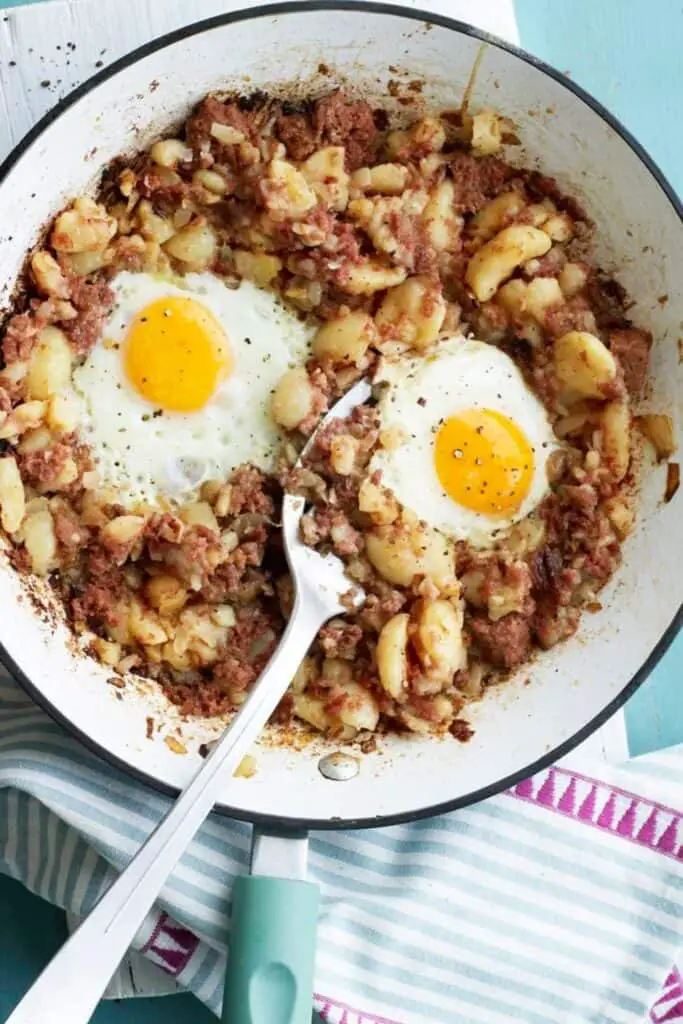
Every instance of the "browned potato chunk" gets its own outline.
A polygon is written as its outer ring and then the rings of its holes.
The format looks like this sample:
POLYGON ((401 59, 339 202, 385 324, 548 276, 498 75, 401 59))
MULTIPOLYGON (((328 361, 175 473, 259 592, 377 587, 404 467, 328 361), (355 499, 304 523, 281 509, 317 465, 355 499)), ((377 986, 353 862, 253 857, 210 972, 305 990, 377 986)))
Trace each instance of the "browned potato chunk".
POLYGON ((459 589, 454 570, 454 555, 450 542, 440 534, 425 525, 418 524, 409 526, 393 524, 389 526, 379 527, 366 535, 366 552, 370 561, 379 573, 390 583, 401 586, 410 586, 416 576, 426 576, 445 594, 458 593, 459 589))
POLYGON ((407 656, 409 614, 402 613, 394 616, 383 626, 378 639, 376 651, 377 668, 381 685, 394 700, 404 699, 407 686, 408 671, 407 656))
POLYGON ((287 430, 294 430, 312 413, 314 404, 313 390, 308 376, 304 367, 294 367, 284 374, 277 386, 271 402, 271 410, 273 418, 277 424, 287 430))
POLYGON ((384 299, 376 316, 376 322, 380 330, 390 328, 394 339, 411 346, 419 351, 425 350, 436 341, 446 314, 446 303, 439 288, 428 278, 420 276, 410 278, 389 291, 384 299))
POLYGON ((613 355, 597 336, 585 331, 571 331, 556 340, 554 347, 555 371, 558 378, 569 391, 580 397, 593 398, 605 398, 605 388, 615 380, 617 373, 617 366, 613 355))
POLYGON ((88 252, 96 252, 104 250, 117 231, 117 220, 110 216, 104 206, 96 203, 87 196, 75 200, 72 207, 62 213, 56 218, 50 239, 52 247, 59 252, 78 254, 88 252))
POLYGON ((539 229, 528 225, 514 225, 502 230, 478 250, 470 260, 466 272, 466 282, 479 302, 483 302, 492 299, 499 286, 510 277, 516 268, 531 259, 544 255, 550 248, 552 243, 548 235, 539 229))
POLYGON ((327 322, 318 329, 313 344, 314 353, 320 361, 329 360, 333 363, 347 363, 357 366, 362 366, 369 346, 376 343, 378 335, 374 321, 367 313, 360 311, 352 311, 346 315, 327 322))

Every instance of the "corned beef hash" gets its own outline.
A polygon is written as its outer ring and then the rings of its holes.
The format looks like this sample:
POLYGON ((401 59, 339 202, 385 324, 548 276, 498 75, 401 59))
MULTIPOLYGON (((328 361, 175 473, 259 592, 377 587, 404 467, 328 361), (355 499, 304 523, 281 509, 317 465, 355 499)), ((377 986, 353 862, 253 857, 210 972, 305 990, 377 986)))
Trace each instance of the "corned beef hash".
MULTIPOLYGON (((80 196, 57 216, 29 261, 16 313, 5 322, 0 380, 0 515, 17 571, 48 577, 92 654, 117 672, 150 676, 188 714, 208 716, 238 708, 277 644, 293 600, 278 527, 283 487, 307 497, 302 533, 307 544, 336 553, 368 595, 364 608, 323 627, 277 712, 278 721, 299 720, 337 739, 372 745, 375 734, 395 729, 468 738, 467 705, 534 656, 576 632, 583 609, 598 609, 598 593, 617 568, 634 516, 633 404, 644 386, 652 338, 629 320, 619 285, 585 260, 594 226, 552 179, 514 163, 514 127, 495 111, 437 113, 397 125, 382 111, 339 90, 296 105, 267 97, 207 96, 179 132, 109 169, 96 199, 80 196), (374 381, 374 401, 322 430, 302 467, 292 467, 326 409, 363 375, 374 381)), ((649 417, 660 441, 665 418, 649 417)))

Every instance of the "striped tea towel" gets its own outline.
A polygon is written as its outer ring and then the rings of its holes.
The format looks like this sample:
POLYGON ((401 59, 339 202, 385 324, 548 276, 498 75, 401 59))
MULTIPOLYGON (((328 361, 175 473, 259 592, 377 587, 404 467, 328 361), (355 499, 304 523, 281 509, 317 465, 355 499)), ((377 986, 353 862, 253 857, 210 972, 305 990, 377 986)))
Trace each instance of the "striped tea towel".
MULTIPOLYGON (((316 1008, 333 1024, 476 1024, 636 1024, 643 1021, 683 1021, 683 991, 674 963, 680 943, 683 906, 683 747, 614 767, 598 761, 577 766, 577 756, 477 806, 429 821, 371 831, 315 834, 311 841, 310 870, 323 891, 316 975, 316 1008)), ((39 710, 14 683, 0 680, 0 868, 45 898, 79 915, 87 913, 169 806, 169 799, 145 789, 97 759, 39 710)), ((229 918, 230 879, 247 867, 249 826, 215 817, 207 823, 182 860, 135 940, 135 947, 215 1011, 219 1011, 229 918)))

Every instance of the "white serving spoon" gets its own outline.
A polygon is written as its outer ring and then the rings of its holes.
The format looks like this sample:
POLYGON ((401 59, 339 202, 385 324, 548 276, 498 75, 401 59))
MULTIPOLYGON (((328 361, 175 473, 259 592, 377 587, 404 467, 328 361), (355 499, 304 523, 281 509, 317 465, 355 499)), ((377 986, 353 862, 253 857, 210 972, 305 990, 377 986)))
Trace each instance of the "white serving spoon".
MULTIPOLYGON (((340 599, 351 587, 340 560, 333 555, 323 556, 304 545, 299 536, 299 525, 305 503, 302 498, 286 495, 283 502, 282 522, 284 545, 295 588, 294 607, 282 640, 255 686, 198 772, 125 870, 41 974, 5 1024, 44 1024, 48 1021, 83 1024, 90 1019, 110 979, 179 858, 220 797, 223 804, 229 792, 230 779, 277 706, 320 627, 332 617, 347 613, 340 599)), ((230 1014, 232 1022, 267 1020, 257 1008, 273 1004, 279 1009, 277 1020, 294 1024, 311 1011, 312 958, 302 982, 295 964, 262 981, 251 968, 240 1006, 230 1014)), ((333 407, 317 429, 332 419, 343 418, 371 396, 370 383, 361 380, 333 407)), ((298 909, 307 902, 303 888, 309 883, 291 882, 298 909)), ((275 903, 282 889, 270 888, 257 898, 275 903)), ((353 599, 357 608, 364 602, 365 594, 357 588, 353 599)), ((314 918, 317 908, 317 896, 308 905, 314 918)), ((281 883, 279 878, 261 878, 260 882, 281 883)), ((265 920, 273 908, 263 906, 265 920)), ((283 910, 291 915, 291 903, 283 910)), ((241 958, 248 959, 240 946, 241 958)), ((314 434, 303 453, 310 448, 314 434)))

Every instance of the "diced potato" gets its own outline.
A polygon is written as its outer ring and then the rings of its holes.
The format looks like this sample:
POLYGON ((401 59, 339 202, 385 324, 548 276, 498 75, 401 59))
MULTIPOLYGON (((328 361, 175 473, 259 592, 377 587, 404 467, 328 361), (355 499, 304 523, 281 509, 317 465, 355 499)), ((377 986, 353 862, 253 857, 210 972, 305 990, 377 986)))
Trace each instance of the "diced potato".
POLYGON ((233 250, 233 256, 236 273, 241 277, 253 281, 261 287, 265 287, 278 275, 282 268, 282 262, 280 258, 272 254, 266 253, 257 253, 247 250, 233 250))
POLYGON ((275 158, 271 161, 268 171, 268 177, 271 188, 265 191, 265 203, 269 213, 275 219, 289 219, 298 220, 317 205, 316 193, 306 180, 304 174, 287 161, 275 158))
POLYGON ((116 666, 120 660, 122 652, 122 648, 120 644, 114 641, 107 640, 96 635, 91 642, 91 646, 94 652, 103 664, 110 666, 116 666))
POLYGON ((213 510, 208 502, 198 501, 185 506, 180 512, 180 516, 185 523, 189 525, 200 525, 209 529, 218 534, 220 531, 216 517, 213 510))
POLYGON ((439 118, 429 116, 416 121, 410 128, 410 133, 413 144, 422 154, 439 152, 443 149, 446 139, 446 134, 444 124, 439 118))
POLYGON ((47 412, 47 403, 42 400, 30 400, 14 408, 0 428, 0 440, 13 439, 41 425, 47 412))
POLYGON ((138 226, 141 234, 145 238, 161 245, 170 240, 175 233, 174 223, 168 218, 163 217, 155 211, 153 205, 149 200, 143 199, 138 204, 135 211, 138 226))
POLYGON ((460 603, 457 609, 452 602, 444 600, 424 601, 418 603, 415 616, 417 625, 415 644, 420 660, 428 677, 436 679, 445 684, 450 683, 455 673, 465 666, 467 654, 463 633, 463 609, 460 603))
POLYGON ((206 269, 214 260, 217 249, 217 243, 215 235, 209 224, 201 217, 197 217, 168 240, 164 245, 165 252, 186 265, 196 271, 206 269))
POLYGON ((570 298, 580 293, 586 287, 589 277, 589 270, 584 264, 570 261, 566 263, 561 269, 558 278, 559 285, 565 297, 570 298))
POLYGON ((476 152, 482 155, 488 155, 499 151, 502 145, 502 131, 503 123, 501 117, 494 111, 490 109, 484 109, 471 117, 471 133, 470 146, 476 152))
POLYGON ((515 191, 508 191, 500 194, 487 202, 473 217, 468 226, 468 232, 471 237, 482 244, 490 239, 508 223, 521 213, 526 205, 526 201, 520 193, 515 191))
POLYGON ((58 263, 50 253, 44 250, 35 253, 31 259, 31 271, 38 288, 44 296, 67 300, 70 296, 70 290, 67 282, 58 263))
POLYGON ((51 444, 53 439, 51 432, 47 426, 41 426, 35 429, 26 431, 22 436, 17 446, 18 452, 22 455, 28 454, 42 450, 46 448, 51 444))
POLYGON ((193 177, 193 184, 219 196, 225 194, 228 189, 228 184, 225 178, 219 173, 213 170, 201 169, 194 172, 193 177))
POLYGON ((21 535, 30 558, 33 572, 37 575, 45 577, 56 565, 57 544, 52 516, 48 508, 39 507, 26 516, 21 527, 21 535))
POLYGON ((134 599, 131 603, 128 618, 128 627, 133 638, 145 646, 150 645, 155 646, 163 643, 169 639, 168 634, 151 611, 143 607, 140 602, 134 599))
POLYGON ((309 696, 307 693, 296 693, 293 697, 293 711, 296 716, 315 728, 323 732, 330 728, 333 723, 331 718, 325 709, 325 705, 323 700, 309 696))
POLYGON ((432 247, 439 252, 450 252, 456 249, 459 243, 464 218, 454 212, 454 203, 455 185, 451 178, 445 178, 432 192, 424 209, 423 218, 426 228, 426 233, 432 247))
POLYGON ((594 398, 604 398, 605 388, 615 380, 617 373, 617 365, 612 354, 596 335, 583 331, 570 331, 556 340, 554 347, 555 373, 558 378, 569 391, 581 397, 594 398))
POLYGON ((24 517, 25 509, 25 493, 23 484, 16 460, 13 456, 0 457, 0 521, 4 530, 8 533, 15 533, 20 527, 24 517))
POLYGON ((295 693, 300 694, 304 692, 310 683, 317 679, 320 674, 317 662, 315 658, 307 656, 302 661, 294 676, 290 685, 290 690, 295 693))
POLYGON ((407 684, 407 658, 406 654, 408 638, 409 614, 402 613, 394 616, 384 625, 379 635, 376 650, 376 656, 379 679, 382 686, 391 697, 395 700, 405 699, 407 684))
POLYGON ((603 440, 602 451, 604 459, 615 480, 620 481, 625 476, 628 469, 630 458, 630 416, 627 401, 612 401, 605 405, 602 415, 602 430, 603 440))
POLYGON ((125 561, 135 543, 141 538, 145 528, 146 520, 144 516, 127 514, 123 514, 107 522, 100 530, 100 538, 103 544, 117 555, 117 560, 120 565, 125 561))
POLYGON ((343 146, 328 146, 317 150, 301 165, 300 170, 320 202, 324 205, 337 212, 345 211, 349 198, 349 175, 345 168, 345 151, 343 146))
POLYGON ((411 247, 405 240, 403 226, 422 217, 428 201, 427 192, 420 190, 412 189, 404 192, 399 196, 375 196, 371 198, 365 197, 350 201, 348 205, 348 214, 365 232, 371 240, 376 250, 392 258, 394 262, 408 266, 412 265, 414 254, 411 247))
POLYGON ((159 141, 153 144, 150 150, 150 156, 153 162, 162 167, 171 169, 175 169, 178 163, 183 162, 189 162, 193 156, 192 150, 181 140, 172 138, 159 141))
POLYGON ((412 124, 407 131, 391 131, 386 139, 386 145, 389 156, 393 158, 404 158, 409 155, 418 153, 423 156, 441 151, 447 138, 442 120, 432 117, 426 117, 412 124))
POLYGON ((109 265, 112 261, 112 247, 108 249, 93 251, 86 251, 78 253, 60 253, 61 262, 70 273, 78 277, 85 277, 109 265))
POLYGON ((182 585, 178 579, 170 575, 160 574, 147 580, 145 587, 145 592, 147 599, 152 607, 159 611, 162 616, 167 617, 178 613, 186 604, 188 597, 188 592, 182 585))
POLYGON ((445 594, 459 594, 459 587, 455 577, 453 549, 449 541, 440 534, 424 525, 406 526, 393 524, 389 526, 379 527, 366 535, 366 554, 372 565, 390 583, 401 586, 410 586, 416 576, 426 576, 445 594))
POLYGON ((324 659, 321 666, 318 674, 319 678, 325 680, 326 683, 331 683, 340 684, 346 686, 353 678, 353 669, 351 663, 347 660, 329 657, 324 659))
POLYGON ((75 201, 70 209, 59 214, 55 221, 50 240, 53 248, 59 252, 70 253, 86 253, 104 250, 117 231, 117 220, 110 216, 104 206, 98 204, 88 197, 81 197, 75 201))
POLYGON ((360 486, 358 496, 358 506, 360 511, 366 513, 376 525, 388 525, 394 522, 398 517, 399 511, 398 504, 391 492, 374 483, 370 477, 365 477, 360 486))
POLYGON ((209 617, 212 623, 220 629, 227 629, 233 627, 236 622, 236 615, 232 606, 225 604, 210 607, 209 617))
POLYGON ((552 215, 543 223, 542 227, 544 232, 549 235, 553 242, 561 244, 568 242, 574 236, 574 225, 568 214, 564 212, 559 212, 552 215))
POLYGON ((273 418, 277 424, 288 430, 295 430, 313 411, 314 397, 310 381, 304 367, 294 367, 286 372, 280 380, 272 397, 271 410, 273 418))
POLYGON ((529 284, 520 278, 513 278, 499 288, 495 296, 495 302, 501 306, 512 316, 520 318, 527 312, 527 295, 529 284))
POLYGON ((544 255, 552 245, 551 240, 542 230, 526 225, 513 225, 502 230, 476 252, 468 262, 465 279, 478 301, 483 302, 491 299, 501 284, 513 273, 516 268, 531 259, 544 255))
POLYGON ((378 335, 374 320, 364 311, 352 311, 346 315, 324 323, 318 330, 313 342, 313 349, 317 359, 322 361, 329 360, 334 363, 349 363, 355 366, 362 365, 369 346, 376 343, 378 335))
POLYGON ((330 445, 330 460, 331 466, 334 472, 340 475, 345 476, 351 475, 355 467, 356 458, 359 447, 359 441, 354 437, 348 434, 341 434, 332 438, 330 445))
POLYGON ((75 430, 79 422, 79 403, 74 394, 70 392, 66 392, 53 395, 49 400, 46 417, 46 421, 49 427, 55 434, 60 435, 68 434, 75 430))
POLYGON ((293 304, 303 311, 308 312, 312 311, 320 302, 322 298, 322 284, 318 281, 312 281, 304 277, 293 277, 285 289, 284 295, 293 304))
POLYGON ((435 731, 439 724, 446 722, 453 717, 453 706, 451 701, 445 694, 435 694, 429 700, 430 712, 428 719, 413 713, 407 708, 401 708, 400 717, 406 727, 415 733, 425 735, 435 731))
POLYGON ((446 303, 437 284, 427 277, 415 276, 408 279, 388 292, 376 315, 376 323, 380 330, 391 328, 390 337, 422 351, 432 345, 437 338, 446 314, 446 303))
POLYGON ((53 326, 46 326, 40 333, 37 344, 31 356, 26 378, 27 388, 27 396, 31 399, 43 400, 62 391, 70 381, 73 358, 73 351, 64 332, 53 326))
POLYGON ((356 681, 343 683, 346 698, 341 706, 338 715, 339 721, 345 726, 356 731, 365 731, 372 732, 376 728, 379 718, 379 707, 376 699, 370 691, 356 681))
POLYGON ((404 267, 393 266, 374 258, 369 258, 359 263, 348 266, 343 278, 339 283, 340 289, 352 295, 370 295, 399 284, 407 278, 407 271, 404 267))
POLYGON ((210 129, 211 136, 224 145, 238 145, 246 141, 246 137, 243 132, 233 126, 222 124, 219 122, 213 122, 210 129))
POLYGON ((396 163, 387 163, 368 167, 359 168, 351 176, 351 185, 360 191, 388 195, 400 195, 405 189, 408 179, 408 168, 404 165, 396 163))
POLYGON ((234 778, 243 778, 248 779, 254 777, 257 772, 257 760, 251 755, 245 755, 238 766, 234 773, 234 778))
MULTIPOLYGON (((12 393, 16 385, 25 380, 26 374, 28 370, 28 360, 18 360, 4 367, 0 371, 0 386, 12 393)), ((0 417, 0 422, 4 422, 1 416, 0 417)))
POLYGON ((232 488, 230 484, 225 484, 220 487, 215 499, 214 509, 215 515, 221 518, 227 516, 230 510, 232 498, 232 488))
POLYGON ((540 277, 532 280, 528 285, 526 291, 526 310, 542 325, 548 310, 563 303, 564 297, 557 279, 550 277, 540 277))
POLYGON ((411 136, 409 132, 405 130, 394 130, 389 133, 386 139, 386 149, 388 156, 392 159, 406 159, 410 156, 411 140, 411 136))

